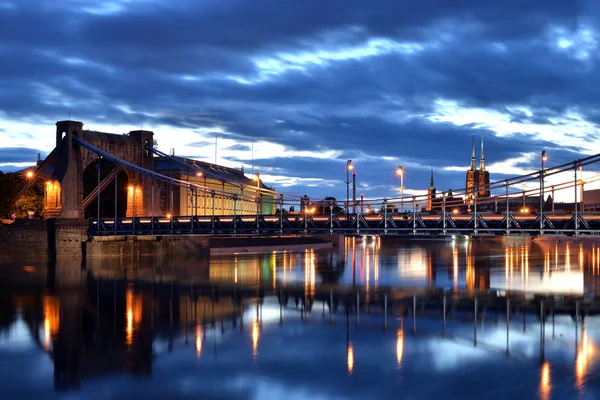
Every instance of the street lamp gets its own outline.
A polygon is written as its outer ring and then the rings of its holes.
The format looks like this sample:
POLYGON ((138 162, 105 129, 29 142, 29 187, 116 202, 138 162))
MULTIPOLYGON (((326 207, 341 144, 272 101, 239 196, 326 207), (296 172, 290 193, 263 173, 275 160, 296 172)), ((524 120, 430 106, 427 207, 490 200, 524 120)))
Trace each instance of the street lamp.
POLYGON ((398 166, 397 171, 396 169, 396 174, 400 176, 400 182, 401 200, 401 212, 404 212, 403 200, 404 194, 404 169, 402 166, 398 166))
POLYGON ((30 171, 27 171, 25 175, 26 175, 26 178, 31 179, 35 176, 34 175, 33 171, 29 170, 30 171))
POLYGON ((346 210, 346 214, 348 214, 349 202, 349 183, 350 185, 349 176, 349 171, 353 169, 354 167, 352 163, 352 160, 347 160, 346 169, 346 175, 347 175, 346 179, 347 193, 346 210))
POLYGON ((546 151, 545 150, 541 152, 541 161, 540 184, 540 206, 539 210, 540 224, 540 229, 543 230, 544 223, 543 222, 543 216, 544 194, 544 165, 545 161, 547 161, 546 151))

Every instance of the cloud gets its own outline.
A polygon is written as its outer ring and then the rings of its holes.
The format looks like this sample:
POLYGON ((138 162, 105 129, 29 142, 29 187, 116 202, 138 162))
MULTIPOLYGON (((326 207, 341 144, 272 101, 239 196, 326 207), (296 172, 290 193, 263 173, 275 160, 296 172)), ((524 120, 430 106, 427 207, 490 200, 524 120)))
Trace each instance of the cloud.
MULTIPOLYGON (((453 168, 469 165, 471 135, 485 135, 486 159, 495 179, 504 179, 508 170, 492 168, 522 157, 513 172, 538 169, 535 154, 545 148, 555 161, 579 158, 581 153, 600 152, 597 132, 600 77, 598 70, 598 7, 593 1, 567 2, 561 0, 485 2, 474 0, 438 2, 431 0, 409 3, 385 0, 374 6, 357 0, 248 2, 235 0, 225 9, 218 1, 176 1, 145 0, 142 7, 126 0, 115 0, 92 6, 81 0, 55 1, 30 0, 5 2, 0 11, 0 119, 5 122, 33 124, 51 131, 55 121, 69 116, 91 125, 114 126, 148 127, 158 133, 160 146, 211 161, 208 149, 218 134, 222 161, 243 161, 248 168, 250 143, 256 143, 254 161, 259 170, 268 170, 273 182, 303 192, 344 196, 344 162, 350 157, 360 166, 360 181, 372 197, 389 195, 397 183, 388 173, 401 164, 407 168, 407 183, 415 190, 427 188, 429 167, 433 164, 440 187, 463 187, 465 173, 453 168)), ((2 147, 32 146, 43 137, 36 131, 26 143, 7 128, 0 133, 2 147)))
POLYGON ((46 156, 45 152, 31 148, 22 148, 0 147, 0 165, 5 164, 10 164, 27 163, 30 165, 34 165, 37 159, 37 155, 41 153, 42 157, 46 156))

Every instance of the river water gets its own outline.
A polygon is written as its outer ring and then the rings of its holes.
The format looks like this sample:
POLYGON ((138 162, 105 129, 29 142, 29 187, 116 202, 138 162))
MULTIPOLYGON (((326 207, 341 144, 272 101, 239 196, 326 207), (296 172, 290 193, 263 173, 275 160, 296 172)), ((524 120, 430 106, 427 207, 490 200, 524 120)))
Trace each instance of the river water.
POLYGON ((407 240, 372 237, 346 240, 346 251, 302 251, 196 257, 108 258, 90 260, 83 266, 79 260, 58 260, 55 264, 29 258, 0 262, 0 398, 97 399, 153 398, 214 399, 503 399, 600 399, 600 317, 587 316, 583 324, 575 324, 571 316, 559 315, 541 331, 539 319, 534 314, 516 315, 508 327, 502 315, 485 314, 476 322, 477 344, 470 315, 450 317, 443 338, 440 316, 419 314, 413 331, 413 317, 392 308, 386 330, 381 309, 363 310, 359 324, 353 310, 337 307, 330 320, 328 305, 316 299, 306 313, 296 295, 281 309, 277 296, 235 293, 234 297, 214 289, 224 285, 255 288, 266 287, 276 292, 298 287, 309 297, 323 287, 358 287, 374 293, 397 287, 455 289, 465 292, 520 291, 526 296, 545 294, 585 296, 590 302, 599 290, 600 241, 565 239, 532 240, 521 238, 499 239, 407 240), (545 338, 542 358, 540 334, 545 338))

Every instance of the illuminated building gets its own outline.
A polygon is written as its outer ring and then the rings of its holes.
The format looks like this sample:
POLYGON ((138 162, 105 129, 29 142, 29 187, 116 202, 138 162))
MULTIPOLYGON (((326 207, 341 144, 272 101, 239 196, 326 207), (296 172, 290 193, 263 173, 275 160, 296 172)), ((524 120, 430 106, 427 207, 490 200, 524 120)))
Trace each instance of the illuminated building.
POLYGON ((479 170, 476 165, 474 136, 473 134, 471 164, 470 168, 467 172, 466 178, 467 198, 467 204, 473 204, 473 198, 475 193, 477 194, 477 198, 485 198, 490 197, 490 187, 489 189, 490 179, 489 172, 485 170, 484 150, 483 141, 483 136, 481 139, 481 152, 480 165, 479 170))
POLYGON ((430 185, 428 189, 428 196, 427 198, 425 210, 428 211, 432 211, 433 207, 433 203, 436 197, 436 189, 434 185, 433 167, 431 168, 430 179, 430 185))

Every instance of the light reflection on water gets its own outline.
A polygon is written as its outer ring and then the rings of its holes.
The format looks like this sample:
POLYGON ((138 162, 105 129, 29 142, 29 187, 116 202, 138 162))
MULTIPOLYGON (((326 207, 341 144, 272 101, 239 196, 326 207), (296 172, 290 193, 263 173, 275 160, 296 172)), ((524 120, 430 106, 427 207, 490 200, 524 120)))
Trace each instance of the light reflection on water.
MULTIPOLYGON (((539 361, 539 323, 533 315, 527 316, 527 330, 521 330, 520 321, 510 325, 510 357, 505 356, 506 326, 488 314, 478 327, 478 347, 472 346, 472 321, 449 320, 447 339, 442 341, 440 318, 418 318, 419 334, 415 336, 397 311, 387 331, 382 330, 382 319, 375 314, 361 316, 361 327, 346 323, 343 306, 334 316, 330 327, 324 305, 314 303, 306 321, 299 315, 303 307, 291 298, 282 315, 285 322, 280 326, 280 312, 277 297, 260 298, 262 306, 256 307, 256 297, 235 300, 220 293, 193 289, 193 281, 253 283, 262 282, 275 290, 299 283, 304 297, 312 297, 320 284, 354 284, 375 290, 383 285, 458 288, 470 290, 496 288, 540 292, 596 293, 600 251, 596 244, 574 241, 486 240, 422 241, 389 243, 378 238, 360 241, 349 239, 345 253, 313 251, 218 256, 205 260, 163 260, 157 259, 90 262, 84 272, 76 265, 66 278, 57 270, 55 278, 40 272, 38 281, 22 279, 32 271, 0 265, 0 276, 7 285, 0 289, 0 386, 0 398, 10 398, 29 390, 33 397, 52 397, 53 390, 81 390, 85 398, 102 398, 100 387, 112 387, 116 394, 136 393, 167 397, 182 395, 182 389, 170 382, 190 381, 184 392, 218 398, 249 398, 249 393, 262 393, 263 398, 310 398, 306 393, 320 393, 322 398, 397 398, 398 385, 407 396, 463 398, 477 392, 464 381, 483 387, 488 398, 499 399, 518 393, 524 398, 570 398, 580 396, 596 397, 600 389, 593 378, 598 373, 597 348, 600 338, 600 318, 589 316, 577 332, 570 317, 557 317, 555 339, 546 327, 546 359, 539 361), (123 372, 133 377, 127 380, 114 378, 123 372), (520 377, 510 388, 505 382, 520 377), (224 392, 210 392, 216 387, 224 392)), ((30 266, 35 270, 47 268, 41 264, 30 266)))
POLYGON ((476 290, 494 289, 523 291, 529 293, 562 293, 581 294, 597 291, 600 272, 600 246, 593 242, 549 239, 533 240, 523 238, 467 239, 458 237, 454 240, 444 241, 439 240, 401 241, 390 244, 378 237, 366 237, 361 240, 347 238, 345 254, 310 250, 298 253, 284 252, 266 255, 241 255, 213 257, 210 261, 210 279, 214 281, 230 281, 252 283, 269 281, 272 286, 305 283, 307 294, 314 293, 315 285, 321 283, 351 284, 374 289, 383 286, 430 287, 476 290))

